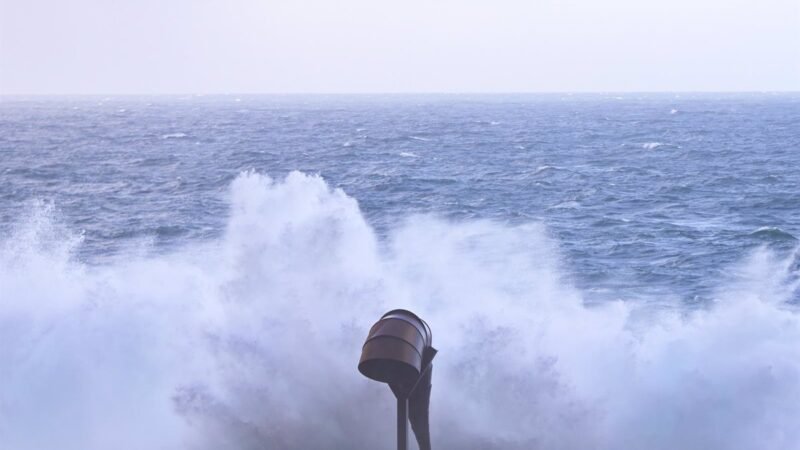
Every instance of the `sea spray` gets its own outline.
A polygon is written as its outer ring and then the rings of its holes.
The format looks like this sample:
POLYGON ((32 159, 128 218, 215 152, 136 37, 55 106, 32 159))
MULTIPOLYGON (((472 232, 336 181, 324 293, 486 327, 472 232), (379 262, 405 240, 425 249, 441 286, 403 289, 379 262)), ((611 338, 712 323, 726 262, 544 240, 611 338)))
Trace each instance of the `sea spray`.
POLYGON ((49 448, 89 450, 159 448, 222 449, 390 449, 393 444, 393 403, 386 389, 361 377, 355 367, 368 326, 385 310, 401 306, 416 311, 430 323, 438 350, 431 411, 433 446, 442 449, 617 449, 800 448, 800 319, 791 305, 796 289, 795 261, 758 249, 720 279, 714 304, 692 311, 624 300, 586 307, 582 292, 572 286, 557 244, 540 224, 509 226, 488 221, 451 222, 428 216, 411 216, 380 240, 363 217, 355 200, 316 177, 294 172, 281 182, 250 171, 239 176, 230 187, 230 215, 225 233, 218 239, 190 244, 168 254, 142 250, 99 265, 86 265, 73 257, 81 238, 59 224, 58 213, 45 204, 35 207, 0 244, 0 448, 20 450, 49 448))

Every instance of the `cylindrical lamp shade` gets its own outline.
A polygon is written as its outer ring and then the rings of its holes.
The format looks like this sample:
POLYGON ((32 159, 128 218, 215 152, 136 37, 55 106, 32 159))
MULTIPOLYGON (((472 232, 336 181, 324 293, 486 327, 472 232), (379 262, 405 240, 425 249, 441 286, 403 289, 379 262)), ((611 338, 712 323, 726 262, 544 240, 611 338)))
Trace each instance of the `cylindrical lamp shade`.
POLYGON ((371 328, 366 341, 362 349, 362 353, 358 368, 363 375, 374 380, 391 384, 414 384, 420 375, 423 361, 423 353, 426 347, 430 347, 432 339, 430 329, 426 323, 410 311, 399 309, 384 314, 378 322, 371 328))

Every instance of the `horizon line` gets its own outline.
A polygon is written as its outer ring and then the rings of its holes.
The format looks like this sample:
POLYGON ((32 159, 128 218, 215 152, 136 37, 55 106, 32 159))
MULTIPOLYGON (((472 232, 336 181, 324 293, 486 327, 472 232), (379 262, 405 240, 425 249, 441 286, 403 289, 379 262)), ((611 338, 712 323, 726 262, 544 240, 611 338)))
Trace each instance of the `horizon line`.
POLYGON ((721 95, 744 94, 800 94, 800 89, 795 90, 665 90, 639 91, 635 90, 627 91, 602 90, 526 91, 466 91, 458 92, 436 91, 397 91, 375 92, 356 91, 326 92, 321 91, 263 92, 170 92, 148 93, 6 93, 0 93, 0 98, 17 97, 132 97, 185 96, 197 97, 212 96, 414 96, 431 95, 435 96, 500 95, 628 95, 635 94, 642 95, 663 94, 684 95, 711 94, 721 95))

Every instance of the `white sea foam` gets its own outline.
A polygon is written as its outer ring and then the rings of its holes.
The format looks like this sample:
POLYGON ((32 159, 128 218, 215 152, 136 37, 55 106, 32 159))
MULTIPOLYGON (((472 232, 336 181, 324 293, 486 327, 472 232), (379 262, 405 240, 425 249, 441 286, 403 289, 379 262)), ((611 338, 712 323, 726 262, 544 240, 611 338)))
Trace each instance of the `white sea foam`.
POLYGON ((400 154, 398 154, 402 157, 411 158, 416 158, 420 157, 415 153, 411 152, 400 152, 400 154))
POLYGON ((663 146, 666 144, 659 142, 649 142, 642 144, 642 148, 650 150, 658 148, 663 146))
POLYGON ((670 114, 674 114, 673 115, 678 113, 679 111, 676 109, 671 109, 670 112, 670 114))
POLYGON ((423 216, 410 217, 381 243, 362 215, 355 200, 316 177, 293 173, 280 182, 254 173, 245 173, 230 188, 230 218, 222 238, 165 255, 130 254, 115 263, 86 267, 71 256, 81 240, 58 225, 57 215, 46 205, 36 207, 0 243, 0 448, 17 450, 64 449, 390 449, 393 444, 393 398, 386 388, 363 378, 356 370, 361 344, 371 323, 389 308, 408 307, 430 321, 439 355, 435 361, 431 421, 435 449, 765 449, 800 449, 800 318, 788 304, 797 287, 791 264, 761 249, 728 272, 730 280, 720 284, 715 305, 704 311, 659 310, 622 302, 584 307, 582 292, 566 281, 557 246, 538 223, 511 227, 485 221, 454 223, 423 216))
POLYGON ((416 136, 409 136, 408 138, 412 140, 422 141, 425 142, 429 142, 430 140, 430 139, 422 137, 416 136))

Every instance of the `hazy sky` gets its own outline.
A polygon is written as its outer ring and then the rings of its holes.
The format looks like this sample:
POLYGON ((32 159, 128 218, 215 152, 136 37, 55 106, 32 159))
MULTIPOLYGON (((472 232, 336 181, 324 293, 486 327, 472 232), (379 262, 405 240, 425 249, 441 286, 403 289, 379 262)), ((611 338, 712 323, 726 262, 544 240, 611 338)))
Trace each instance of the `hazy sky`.
POLYGON ((0 94, 88 93, 462 92, 800 90, 800 0, 483 0, 293 0, 0 0, 0 94))

